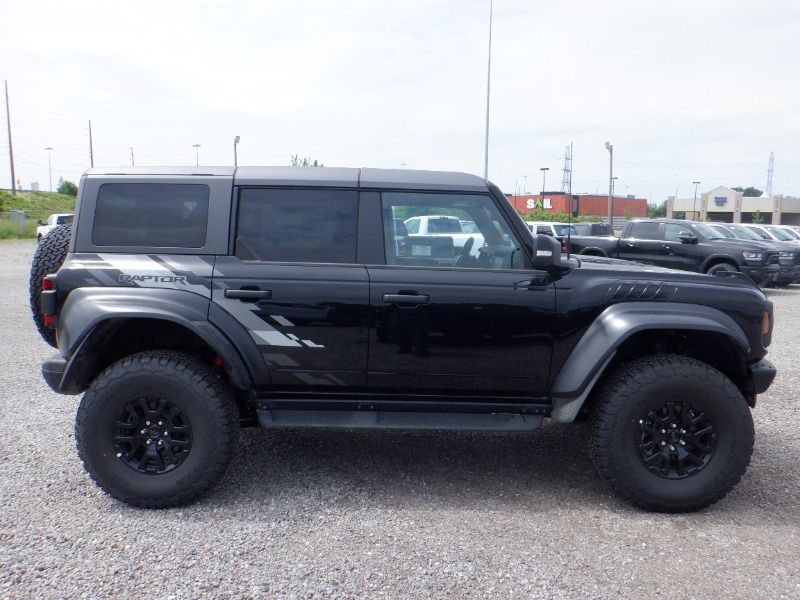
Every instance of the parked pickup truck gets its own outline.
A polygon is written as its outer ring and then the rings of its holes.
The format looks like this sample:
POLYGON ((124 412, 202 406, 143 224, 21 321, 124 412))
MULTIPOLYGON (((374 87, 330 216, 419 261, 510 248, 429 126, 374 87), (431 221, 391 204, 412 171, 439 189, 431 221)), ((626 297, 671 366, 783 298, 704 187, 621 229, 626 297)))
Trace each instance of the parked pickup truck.
MULTIPOLYGON (((465 254, 477 257, 480 249, 484 243, 484 237, 479 233, 466 233, 462 225, 462 221, 459 217, 446 215, 426 215, 408 218, 404 223, 409 236, 413 238, 417 236, 429 237, 448 238, 452 240, 452 254, 463 254, 465 246, 470 245, 465 254)), ((415 252, 416 246, 411 239, 411 253, 415 252)), ((419 246, 427 248, 431 246, 419 246)))
POLYGON ((670 268, 716 275, 726 271, 737 271, 745 274, 755 283, 771 283, 780 270, 778 250, 768 243, 725 237, 718 231, 706 224, 674 219, 634 220, 627 223, 620 237, 599 237, 583 236, 571 237, 570 252, 577 254, 611 257, 651 264, 670 268))
POLYGON ((75 215, 71 213, 57 213, 49 216, 46 224, 39 220, 36 232, 37 241, 41 242, 44 237, 53 229, 58 225, 71 224, 75 215))

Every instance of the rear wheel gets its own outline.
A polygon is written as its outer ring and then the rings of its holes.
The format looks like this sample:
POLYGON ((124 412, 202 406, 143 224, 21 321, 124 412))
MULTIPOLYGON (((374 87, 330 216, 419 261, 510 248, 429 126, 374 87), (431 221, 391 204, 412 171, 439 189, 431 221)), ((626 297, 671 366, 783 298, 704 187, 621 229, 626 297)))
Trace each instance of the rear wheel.
POLYGON ((56 338, 54 330, 44 326, 41 305, 42 280, 45 275, 56 273, 63 263, 67 255, 72 226, 71 224, 63 224, 54 228, 43 238, 39 237, 40 241, 35 252, 32 262, 29 283, 29 300, 34 322, 41 336, 50 346, 57 347, 56 338))
POLYGON ((212 486, 222 475, 233 454, 238 428, 238 413, 231 392, 210 368, 191 356, 171 351, 147 351, 127 357, 106 369, 93 383, 82 399, 76 419, 76 438, 79 455, 92 479, 111 496, 132 505, 149 508, 169 507, 191 502, 212 486))
POLYGON ((721 499, 739 482, 749 464, 754 442, 754 428, 749 408, 739 390, 726 376, 704 363, 687 357, 672 355, 656 355, 625 364, 605 383, 595 400, 590 449, 593 462, 600 475, 609 482, 616 492, 637 506, 650 510, 669 512, 687 512, 701 509, 721 499))

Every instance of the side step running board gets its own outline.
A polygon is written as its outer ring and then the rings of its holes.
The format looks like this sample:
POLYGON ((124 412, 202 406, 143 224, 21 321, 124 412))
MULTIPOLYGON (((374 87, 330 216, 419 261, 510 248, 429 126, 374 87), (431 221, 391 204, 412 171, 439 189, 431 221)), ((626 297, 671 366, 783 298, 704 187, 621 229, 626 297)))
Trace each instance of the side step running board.
POLYGON ((257 415, 261 425, 268 428, 343 428, 368 429, 448 430, 499 431, 533 431, 539 428, 543 420, 543 416, 505 413, 482 414, 478 413, 455 413, 343 410, 258 410, 257 415))

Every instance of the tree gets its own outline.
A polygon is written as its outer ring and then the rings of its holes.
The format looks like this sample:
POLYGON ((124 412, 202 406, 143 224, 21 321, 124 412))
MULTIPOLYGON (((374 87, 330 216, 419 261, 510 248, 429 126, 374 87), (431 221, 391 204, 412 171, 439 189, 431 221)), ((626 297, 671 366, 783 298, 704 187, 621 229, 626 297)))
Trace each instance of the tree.
POLYGON ((730 189, 739 192, 743 192, 743 196, 748 197, 758 197, 762 195, 763 191, 753 187, 749 187, 745 188, 738 186, 730 189))
POLYGON ((667 204, 666 200, 658 204, 648 204, 647 209, 647 216, 650 218, 655 218, 666 217, 667 208, 667 204))
POLYGON ((78 188, 76 184, 70 181, 60 178, 57 190, 59 194, 67 195, 75 197, 77 196, 78 188))
POLYGON ((315 159, 313 161, 308 157, 301 158, 296 154, 291 156, 291 165, 294 167, 323 167, 324 165, 315 159))
POLYGON ((760 224, 763 223, 763 217, 760 210, 758 209, 753 212, 752 217, 752 223, 756 224, 760 224))

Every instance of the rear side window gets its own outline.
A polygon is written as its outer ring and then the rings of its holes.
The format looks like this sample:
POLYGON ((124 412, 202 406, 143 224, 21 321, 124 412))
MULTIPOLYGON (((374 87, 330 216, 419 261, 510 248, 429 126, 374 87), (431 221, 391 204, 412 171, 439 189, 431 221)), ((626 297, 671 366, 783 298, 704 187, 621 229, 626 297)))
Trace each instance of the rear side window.
POLYGON ((201 248, 205 245, 208 219, 209 197, 209 186, 200 184, 143 183, 110 183, 99 186, 92 233, 92 241, 95 246, 166 247, 201 248))
POLYGON ((327 190, 243 189, 240 193, 235 251, 237 257, 246 260, 285 262, 335 263, 356 263, 356 250, 358 207, 358 192, 345 190, 327 190))
POLYGON ((638 223, 632 223, 630 231, 628 235, 629 239, 650 240, 657 240, 661 239, 659 232, 659 223, 655 222, 640 222, 638 223))

